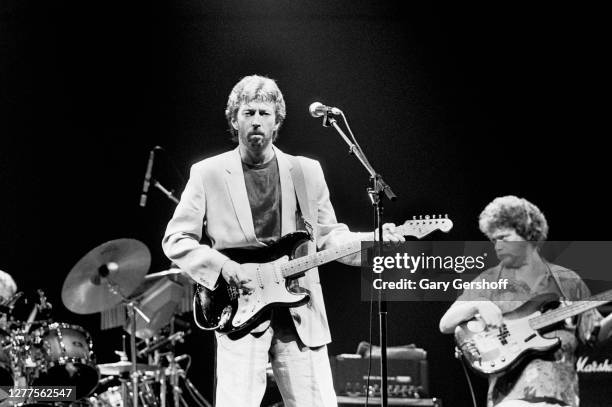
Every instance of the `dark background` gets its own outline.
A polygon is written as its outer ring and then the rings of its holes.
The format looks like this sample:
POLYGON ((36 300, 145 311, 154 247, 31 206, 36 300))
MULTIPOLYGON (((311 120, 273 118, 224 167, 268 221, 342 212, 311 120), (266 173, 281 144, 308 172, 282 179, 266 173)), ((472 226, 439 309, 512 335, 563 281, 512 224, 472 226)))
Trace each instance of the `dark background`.
MULTIPOLYGON (((600 10, 557 5, 403 5, 399 2, 355 1, 166 1, 48 1, 0 0, 0 268, 12 274, 24 292, 44 288, 55 307, 55 320, 82 325, 93 334, 99 363, 115 361, 112 350, 121 347, 121 330, 99 332, 99 315, 76 316, 61 305, 61 286, 68 272, 87 251, 108 240, 129 236, 144 241, 153 253, 152 273, 168 267, 159 245, 174 205, 153 189, 146 209, 137 206, 149 149, 158 144, 166 149, 155 162, 155 176, 167 187, 180 192, 184 183, 170 163, 185 177, 192 162, 232 148, 223 113, 230 89, 243 75, 259 73, 276 79, 287 101, 287 118, 277 145, 286 152, 318 158, 323 166, 338 218, 356 230, 370 230, 372 215, 365 189, 369 180, 338 135, 307 114, 308 105, 317 100, 343 109, 370 160, 401 199, 385 208, 387 219, 398 223, 419 214, 448 214, 456 224, 449 236, 434 235, 430 238, 481 240, 476 216, 496 196, 512 194, 528 198, 544 211, 551 226, 551 240, 606 240, 609 227, 607 188, 609 130, 605 118, 609 105, 609 48, 600 10)), ((468 394, 459 364, 453 358, 453 340, 438 333, 438 321, 448 304, 392 303, 389 308, 389 345, 414 343, 429 351, 432 393, 456 405, 468 405, 468 394)), ((368 304, 360 301, 358 274, 351 268, 332 263, 321 270, 333 338, 329 354, 353 352, 360 341, 368 338, 368 304)), ((182 348, 196 358, 189 376, 209 399, 212 389, 213 343, 211 334, 194 332, 182 348)), ((479 400, 483 402, 485 386, 478 381, 479 400)))

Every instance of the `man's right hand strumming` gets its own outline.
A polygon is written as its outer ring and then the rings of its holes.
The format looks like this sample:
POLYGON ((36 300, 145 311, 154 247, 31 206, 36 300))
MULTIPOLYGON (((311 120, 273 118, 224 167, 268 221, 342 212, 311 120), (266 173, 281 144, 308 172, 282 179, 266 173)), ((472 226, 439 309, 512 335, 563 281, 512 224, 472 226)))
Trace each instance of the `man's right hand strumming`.
POLYGON ((253 276, 237 262, 229 260, 223 264, 221 271, 221 275, 229 285, 238 288, 241 294, 246 295, 252 292, 254 288, 253 276))
POLYGON ((477 314, 479 314, 481 319, 488 325, 493 326, 500 326, 502 322, 502 313, 500 309, 497 305, 492 302, 487 300, 477 301, 474 305, 477 314))
POLYGON ((476 301, 472 300, 470 301, 458 301, 453 304, 441 319, 440 324, 440 331, 443 333, 452 334, 460 323, 472 319, 478 314, 483 321, 488 325, 495 326, 499 326, 502 321, 502 313, 499 307, 489 300, 484 300, 476 301))

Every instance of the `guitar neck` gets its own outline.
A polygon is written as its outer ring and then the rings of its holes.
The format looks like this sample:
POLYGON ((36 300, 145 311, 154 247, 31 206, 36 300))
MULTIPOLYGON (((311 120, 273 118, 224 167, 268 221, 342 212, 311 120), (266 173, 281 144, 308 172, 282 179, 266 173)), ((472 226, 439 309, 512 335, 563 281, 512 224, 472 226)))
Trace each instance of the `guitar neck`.
MULTIPOLYGON (((306 271, 310 269, 358 252, 361 250, 361 241, 354 241, 336 247, 318 252, 292 260, 281 265, 281 271, 284 278, 294 278, 300 276, 306 271)), ((396 232, 405 236, 414 235, 414 229, 412 225, 396 226, 396 232)))
POLYGON ((355 253, 361 250, 361 241, 355 241, 330 249, 328 249, 305 256, 295 259, 281 265, 281 271, 284 278, 294 278, 299 276, 309 269, 316 267, 355 253))
POLYGON ((600 306, 612 301, 612 290, 608 290, 591 297, 585 300, 576 301, 570 305, 561 308, 530 319, 530 326, 535 330, 544 328, 555 324, 566 319, 600 306))

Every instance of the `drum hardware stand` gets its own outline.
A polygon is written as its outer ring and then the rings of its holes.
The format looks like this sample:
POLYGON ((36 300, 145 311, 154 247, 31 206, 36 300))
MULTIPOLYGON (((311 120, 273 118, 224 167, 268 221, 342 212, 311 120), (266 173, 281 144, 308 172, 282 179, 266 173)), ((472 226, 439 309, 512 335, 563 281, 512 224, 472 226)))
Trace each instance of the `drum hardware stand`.
MULTIPOLYGON (((167 395, 168 385, 172 390, 172 407, 189 406, 183 396, 183 391, 180 386, 180 380, 181 378, 195 402, 199 405, 207 407, 212 407, 212 404, 207 401, 195 387, 187 377, 185 370, 181 368, 179 362, 190 357, 187 354, 175 356, 175 342, 182 342, 185 332, 181 331, 176 331, 167 337, 149 345, 144 349, 137 353, 141 356, 151 352, 155 352, 155 364, 160 365, 160 358, 165 357, 168 362, 168 366, 160 370, 159 375, 157 378, 160 384, 160 407, 167 407, 167 395), (166 344, 171 344, 171 350, 163 353, 159 353, 158 349, 166 344)), ((171 333, 174 328, 174 320, 171 323, 171 333)))
MULTIPOLYGON (((174 356, 174 352, 170 352, 165 356, 169 362, 168 371, 170 379, 170 385, 172 389, 173 399, 173 407, 180 407, 180 403, 182 396, 182 391, 179 385, 179 375, 185 379, 184 372, 178 363, 176 358, 174 356)), ((165 400, 165 393, 161 394, 161 398, 165 400)), ((162 404, 162 407, 166 407, 166 406, 162 404)))
POLYGON ((185 383, 192 394, 193 395, 194 393, 197 397, 202 403, 205 407, 212 407, 212 404, 207 401, 204 397, 187 377, 183 377, 185 382, 185 383))
MULTIPOLYGON (((138 301, 126 298, 121 292, 117 284, 107 277, 111 271, 117 271, 119 267, 117 263, 113 262, 108 263, 103 265, 98 270, 97 280, 104 279, 107 285, 107 287, 112 293, 122 297, 122 301, 128 310, 128 315, 132 322, 131 326, 130 351, 132 367, 130 373, 132 385, 132 407, 138 407, 138 391, 139 373, 137 369, 136 335, 136 316, 137 312, 146 323, 150 323, 150 319, 139 307, 138 301)), ((125 396, 127 392, 123 391, 125 396)))
POLYGON ((132 407, 138 407, 138 393, 139 389, 138 385, 139 379, 139 373, 137 370, 137 364, 136 360, 137 356, 136 349, 136 313, 141 316, 146 323, 150 323, 150 320, 138 306, 137 301, 125 299, 125 304, 128 309, 128 314, 132 321, 133 321, 131 325, 130 351, 132 367, 130 377, 131 375, 132 387, 132 407))
POLYGON ((174 347, 176 342, 182 342, 185 332, 183 331, 177 331, 166 338, 160 339, 155 342, 148 344, 148 346, 137 352, 138 356, 143 356, 148 353, 155 352, 153 365, 161 365, 160 358, 165 357, 169 365, 158 372, 157 380, 160 384, 160 407, 168 407, 167 397, 168 385, 172 390, 172 407, 178 407, 188 405, 183 395, 183 391, 180 386, 181 378, 194 400, 199 405, 207 407, 212 407, 212 404, 207 401, 195 387, 187 377, 185 370, 181 368, 179 362, 189 357, 188 355, 180 355, 175 357, 174 347), (171 350, 167 352, 161 353, 157 350, 166 344, 171 344, 171 350))
MULTIPOLYGON (((182 342, 185 335, 185 331, 178 331, 174 333, 166 338, 158 340, 157 341, 147 345, 147 347, 137 352, 137 356, 143 356, 154 351, 167 344, 171 342, 174 344, 177 341, 182 342)), ((158 358, 153 358, 156 359, 158 358)))
MULTIPOLYGON (((212 404, 206 400, 187 377, 185 370, 180 367, 179 362, 189 357, 186 354, 175 357, 173 350, 164 354, 169 363, 168 367, 162 371, 162 378, 165 379, 169 377, 170 386, 172 387, 173 401, 173 407, 179 407, 182 405, 188 405, 183 396, 183 392, 180 386, 180 379, 183 379, 185 385, 191 394, 193 399, 198 404, 207 407, 212 407, 212 404)), ((166 388, 165 380, 161 382, 162 386, 160 391, 161 407, 166 407, 165 392, 166 388)))
MULTIPOLYGON (((180 407, 181 402, 185 403, 179 383, 179 376, 186 380, 185 372, 181 367, 178 362, 188 356, 184 355, 175 358, 175 347, 177 340, 182 342, 184 334, 182 331, 174 332, 175 326, 175 317, 173 314, 170 324, 170 334, 168 338, 162 342, 171 344, 170 348, 171 350, 165 354, 165 356, 169 363, 168 368, 164 369, 163 376, 164 379, 169 376, 172 393, 173 407, 180 407)), ((167 385, 164 380, 163 392, 160 390, 161 407, 166 407, 166 387, 167 385)))

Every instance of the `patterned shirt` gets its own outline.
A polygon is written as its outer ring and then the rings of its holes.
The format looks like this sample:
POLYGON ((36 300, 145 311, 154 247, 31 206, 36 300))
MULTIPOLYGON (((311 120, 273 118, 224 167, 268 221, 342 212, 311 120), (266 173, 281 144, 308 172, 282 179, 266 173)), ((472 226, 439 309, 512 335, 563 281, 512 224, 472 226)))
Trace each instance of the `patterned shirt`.
MULTIPOLYGON (((579 341, 586 342, 595 325, 602 317, 597 310, 593 309, 578 316, 575 324, 565 325, 542 335, 547 338, 559 337, 562 345, 552 354, 542 355, 527 360, 500 376, 489 378, 489 387, 486 406, 491 407, 508 400, 522 400, 532 402, 548 402, 575 407, 579 406, 578 374, 575 367, 576 359, 575 352, 579 341)), ((476 280, 496 281, 500 278, 508 278, 509 284, 506 290, 494 290, 484 291, 466 290, 457 301, 486 299, 496 304, 504 314, 514 310, 526 303, 528 299, 544 293, 554 293, 571 301, 584 299, 590 296, 590 290, 575 272, 557 265, 548 263, 548 272, 534 287, 530 287, 523 281, 517 280, 514 269, 504 269, 499 265, 483 272, 476 280), (561 291, 551 272, 557 276, 562 289, 561 291)))

